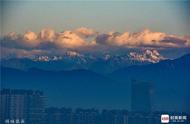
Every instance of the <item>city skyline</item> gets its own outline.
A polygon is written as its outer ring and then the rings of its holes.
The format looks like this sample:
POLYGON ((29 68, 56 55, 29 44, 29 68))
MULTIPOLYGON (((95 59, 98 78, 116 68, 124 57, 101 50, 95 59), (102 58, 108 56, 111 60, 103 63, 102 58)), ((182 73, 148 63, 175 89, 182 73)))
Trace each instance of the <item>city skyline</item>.
MULTIPOLYGON (((186 112, 168 111, 153 111, 148 109, 148 111, 143 109, 147 109, 146 106, 149 108, 149 104, 146 104, 146 100, 139 103, 136 100, 132 102, 133 110, 125 109, 111 109, 103 108, 105 109, 89 108, 69 108, 63 107, 51 106, 47 105, 47 98, 45 94, 41 91, 37 90, 15 89, 2 89, 0 92, 0 98, 1 102, 0 106, 1 110, 0 122, 3 124, 61 124, 65 124, 63 123, 72 124, 152 124, 152 123, 156 124, 160 124, 161 120, 161 114, 169 114, 171 123, 174 122, 182 122, 185 124, 189 124, 189 119, 188 117, 190 113, 186 112), (172 118, 176 116, 179 118, 172 118), (141 108, 144 106, 146 108, 141 108)), ((142 86, 146 89, 142 92, 144 96, 144 92, 149 92, 149 86, 145 86, 148 82, 140 82, 132 81, 137 85, 141 85, 141 86, 133 89, 135 94, 133 99, 137 99, 134 97, 139 97, 141 100, 139 93, 135 91, 137 90, 142 86)))

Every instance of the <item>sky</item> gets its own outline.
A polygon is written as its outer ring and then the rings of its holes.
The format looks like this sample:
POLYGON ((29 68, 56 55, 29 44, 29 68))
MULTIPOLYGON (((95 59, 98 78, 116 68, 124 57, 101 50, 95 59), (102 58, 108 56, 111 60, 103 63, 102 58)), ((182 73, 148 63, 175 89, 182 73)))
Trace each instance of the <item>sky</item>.
POLYGON ((112 0, 69 0, 71 1, 63 0, 2 0, 1 3, 1 38, 4 39, 0 41, 1 54, 0 58, 13 56, 14 57, 24 57, 40 55, 48 55, 53 53, 57 54, 61 54, 68 50, 84 52, 105 52, 109 51, 117 53, 123 50, 127 51, 131 48, 139 49, 143 50, 148 49, 152 50, 154 49, 161 53, 163 50, 165 55, 175 58, 190 52, 190 15, 189 17, 190 9, 190 1, 186 0, 124 0, 120 1, 112 0))
POLYGON ((112 0, 103 0, 105 1, 97 0, 73 0, 69 1, 65 0, 9 0, 3 0, 1 3, 1 25, 2 33, 6 34, 13 31, 18 33, 22 33, 28 30, 38 32, 42 29, 47 27, 52 28, 57 31, 69 30, 81 27, 86 27, 103 32, 115 31, 122 32, 126 31, 137 32, 147 28, 156 31, 179 35, 189 35, 190 29, 190 24, 189 26, 190 19, 188 15, 189 11, 188 6, 190 6, 190 2, 181 0, 124 0, 120 1, 112 0))

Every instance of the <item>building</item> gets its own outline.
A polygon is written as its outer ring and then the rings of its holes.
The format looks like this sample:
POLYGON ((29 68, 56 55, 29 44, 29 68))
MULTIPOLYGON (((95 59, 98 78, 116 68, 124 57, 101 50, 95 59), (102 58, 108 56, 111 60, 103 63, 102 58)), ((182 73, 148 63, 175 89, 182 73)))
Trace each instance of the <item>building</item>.
POLYGON ((50 107, 52 108, 46 108, 45 113, 46 113, 45 116, 46 114, 45 120, 45 124, 72 124, 73 122, 73 114, 72 109, 68 108, 56 108, 50 107))
POLYGON ((13 123, 17 123, 34 124, 42 124, 44 120, 45 101, 45 99, 42 92, 38 91, 26 90, 6 89, 4 89, 0 91, 0 99, 1 105, 0 103, 1 116, 0 120, 1 124, 13 123))
POLYGON ((95 109, 82 109, 78 108, 80 109, 76 109, 73 116, 73 124, 100 124, 99 119, 99 111, 95 109))
POLYGON ((152 92, 153 94, 152 86, 151 82, 147 82, 143 81, 132 80, 131 89, 131 107, 132 111, 137 112, 143 112, 147 113, 151 112, 152 104, 152 92))
POLYGON ((103 110, 101 114, 101 124, 128 124, 128 111, 126 110, 103 110))

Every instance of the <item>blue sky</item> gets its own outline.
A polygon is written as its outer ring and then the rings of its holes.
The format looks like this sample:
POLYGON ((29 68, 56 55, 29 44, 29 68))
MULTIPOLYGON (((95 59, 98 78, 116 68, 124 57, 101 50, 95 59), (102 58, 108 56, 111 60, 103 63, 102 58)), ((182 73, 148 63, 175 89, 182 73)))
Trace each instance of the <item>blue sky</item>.
POLYGON ((121 32, 128 31, 135 32, 140 31, 146 28, 151 29, 149 30, 164 32, 170 34, 185 35, 189 35, 190 29, 189 23, 188 8, 190 2, 186 1, 166 0, 125 0, 121 1, 111 0, 113 1, 107 0, 103 1, 91 0, 93 1, 88 0, 84 1, 80 0, 72 1, 61 0, 57 1, 49 0, 9 0, 9 2, 1 2, 2 9, 1 20, 2 32, 7 33, 13 31, 20 33, 30 30, 37 32, 44 28, 49 27, 54 29, 57 31, 69 30, 81 27, 87 27, 101 32, 116 31, 121 32))

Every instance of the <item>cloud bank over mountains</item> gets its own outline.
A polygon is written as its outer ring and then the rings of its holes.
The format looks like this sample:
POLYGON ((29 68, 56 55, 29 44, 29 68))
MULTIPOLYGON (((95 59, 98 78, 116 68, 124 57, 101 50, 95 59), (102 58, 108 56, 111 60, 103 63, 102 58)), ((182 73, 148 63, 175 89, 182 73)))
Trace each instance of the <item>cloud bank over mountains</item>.
POLYGON ((1 57, 13 55, 11 56, 24 56, 40 54, 45 53, 59 53, 64 52, 68 50, 87 51, 102 51, 100 50, 107 51, 117 48, 118 49, 123 48, 121 49, 134 48, 138 49, 145 48, 157 49, 178 48, 190 48, 190 37, 186 36, 180 36, 170 35, 165 33, 159 32, 154 32, 147 29, 136 33, 126 32, 121 33, 117 32, 113 32, 103 33, 95 31, 91 29, 83 27, 69 31, 68 30, 61 32, 57 32, 52 29, 48 28, 42 29, 39 34, 31 31, 28 31, 23 34, 19 34, 12 32, 1 38, 1 43, 0 41, 2 52, 1 57))
POLYGON ((121 33, 114 33, 114 32, 106 34, 99 35, 96 39, 97 43, 110 45, 114 46, 131 47, 153 47, 168 48, 189 47, 190 39, 185 37, 181 37, 173 35, 168 35, 164 33, 160 32, 153 32, 147 29, 140 32, 136 33, 125 32, 120 34, 121 33))

